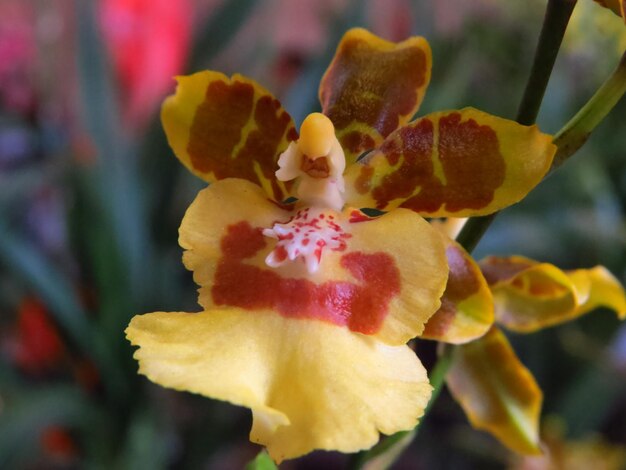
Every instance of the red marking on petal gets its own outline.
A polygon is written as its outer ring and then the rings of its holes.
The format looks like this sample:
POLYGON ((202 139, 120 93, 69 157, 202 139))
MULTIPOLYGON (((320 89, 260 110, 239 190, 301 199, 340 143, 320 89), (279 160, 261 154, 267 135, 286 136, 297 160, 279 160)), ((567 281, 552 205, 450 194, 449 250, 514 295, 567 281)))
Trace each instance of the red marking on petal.
MULTIPOLYGON (((381 252, 369 254, 354 251, 341 257, 341 266, 352 274, 357 283, 338 281, 327 281, 321 284, 316 284, 306 279, 283 278, 275 271, 245 264, 242 259, 254 256, 256 251, 233 250, 219 261, 212 290, 213 301, 218 305, 234 306, 249 310, 274 309, 280 314, 289 318, 315 319, 347 327, 351 330, 365 334, 373 334, 379 331, 389 310, 389 302, 400 293, 401 284, 399 271, 393 259, 389 254, 381 252)), ((255 246, 259 250, 266 245, 261 229, 251 227, 249 223, 244 221, 229 227, 221 243, 222 247, 255 246)))
POLYGON ((279 246, 274 253, 275 258, 277 262, 280 262, 285 261, 288 255, 286 250, 283 246, 279 246))
POLYGON ((349 223, 356 223, 365 222, 373 219, 362 212, 358 210, 353 210, 350 214, 349 223))
POLYGON ((243 229, 236 225, 227 227, 227 235, 222 238, 221 243, 221 248, 224 258, 237 259, 245 259, 254 256, 259 250, 263 249, 266 245, 265 239, 262 234, 262 229, 258 228, 254 229, 247 224, 248 229, 243 229), (236 236, 232 235, 236 232, 236 236))

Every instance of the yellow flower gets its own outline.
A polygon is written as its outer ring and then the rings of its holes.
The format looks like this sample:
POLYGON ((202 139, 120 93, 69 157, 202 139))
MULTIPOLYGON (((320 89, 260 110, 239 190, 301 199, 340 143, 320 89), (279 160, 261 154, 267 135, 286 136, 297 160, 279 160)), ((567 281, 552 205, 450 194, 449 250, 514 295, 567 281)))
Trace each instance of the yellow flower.
MULTIPOLYGON (((181 222, 179 243, 185 250, 183 260, 199 285, 200 313, 158 312, 134 317, 126 335, 135 346, 141 373, 160 385, 186 390, 251 408, 253 416, 251 440, 265 445, 275 462, 320 449, 352 452, 372 446, 382 433, 389 434, 415 427, 432 393, 425 370, 406 342, 421 334, 428 319, 439 309, 448 276, 448 259, 466 260, 467 254, 451 245, 420 216, 459 216, 488 214, 520 200, 546 174, 555 151, 550 137, 537 130, 472 109, 434 113, 408 123, 421 102, 430 78, 431 55, 428 43, 418 36, 394 45, 360 29, 347 31, 320 85, 321 112, 308 116, 298 134, 290 116, 269 92, 250 79, 207 71, 179 78, 177 91, 163 105, 162 120, 171 147, 184 165, 212 185, 200 192, 181 222), (367 207, 390 211, 381 217, 367 217, 359 208, 367 207), (282 204, 291 195, 299 199, 293 206, 282 204), (377 147, 364 158, 358 156, 377 147)), ((451 303, 476 300, 474 287, 458 291, 451 303)), ((470 269, 465 278, 474 283, 479 271, 470 269)), ((464 269, 463 261, 450 265, 464 269)))

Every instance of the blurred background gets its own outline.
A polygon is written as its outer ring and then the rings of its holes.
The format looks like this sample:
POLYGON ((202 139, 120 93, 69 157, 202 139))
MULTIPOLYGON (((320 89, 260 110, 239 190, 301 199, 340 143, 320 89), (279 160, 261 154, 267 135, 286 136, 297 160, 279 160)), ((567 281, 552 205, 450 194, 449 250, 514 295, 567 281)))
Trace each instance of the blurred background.
MULTIPOLYGON (((140 377, 123 331, 132 315, 157 310, 197 311, 195 284, 182 265, 176 232, 185 210, 203 184, 179 164, 168 147, 157 116, 162 98, 175 90, 172 76, 206 68, 251 76, 278 96, 299 125, 305 115, 318 109, 317 85, 343 32, 351 26, 363 26, 392 41, 419 33, 431 42, 434 60, 432 80, 420 113, 470 106, 513 119, 527 79, 545 8, 545 0, 518 2, 437 0, 0 0, 0 468, 239 469, 261 450, 247 440, 251 416, 247 410, 184 393, 163 389, 140 377)), ((605 264, 623 283, 626 278, 626 100, 621 101, 582 150, 524 201, 500 215, 475 252, 478 259, 488 254, 520 254, 569 269, 605 264)), ((584 464, 562 468, 626 468, 626 459, 626 329, 609 312, 597 311, 575 322, 532 335, 511 335, 516 352, 536 377, 545 394, 545 436, 555 453, 584 464)), ((541 129, 555 133, 601 85, 626 47, 626 29, 618 17, 589 0, 579 0, 538 119, 541 129)), ((419 429, 419 434, 394 469, 545 468, 540 462, 516 459, 487 434, 472 430, 460 409, 445 391, 419 429)), ((321 452, 280 466, 285 469, 344 468, 350 457, 334 453, 321 452)), ((434 344, 419 341, 416 346, 429 368, 435 360, 434 344)))

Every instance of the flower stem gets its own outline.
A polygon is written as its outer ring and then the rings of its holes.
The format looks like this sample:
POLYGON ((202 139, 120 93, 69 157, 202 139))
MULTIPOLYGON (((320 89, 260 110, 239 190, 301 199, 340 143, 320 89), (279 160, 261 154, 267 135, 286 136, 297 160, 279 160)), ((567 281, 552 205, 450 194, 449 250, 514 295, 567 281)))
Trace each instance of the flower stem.
MULTIPOLYGON (((517 114, 516 121, 524 125, 530 125, 534 123, 538 114, 560 46, 573 10, 576 4, 576 0, 549 0, 545 14, 544 21, 530 74, 517 114)), ((470 218, 459 234, 457 240, 467 251, 471 253, 495 218, 497 213, 486 216, 470 218)))
POLYGON ((518 111, 516 121, 526 126, 535 123, 552 71, 559 50, 571 15, 576 4, 576 0, 549 0, 546 10, 544 21, 530 74, 518 111))
POLYGON ((559 167, 568 158, 584 145, 591 133, 595 128, 614 107, 626 92, 626 53, 625 51, 618 65, 611 75, 584 106, 580 110, 555 136, 553 142, 558 148, 550 172, 559 167))

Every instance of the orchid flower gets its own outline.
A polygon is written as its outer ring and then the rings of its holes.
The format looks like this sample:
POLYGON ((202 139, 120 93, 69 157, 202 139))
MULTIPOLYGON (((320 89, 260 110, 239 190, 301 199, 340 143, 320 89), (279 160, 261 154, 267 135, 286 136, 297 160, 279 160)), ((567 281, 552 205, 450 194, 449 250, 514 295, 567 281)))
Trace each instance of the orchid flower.
MULTIPOLYGON (((433 113, 412 121, 430 80, 431 54, 427 40, 415 36, 397 44, 386 41, 360 28, 347 31, 319 87, 322 112, 308 115, 297 132, 291 117, 268 91, 249 78, 206 71, 179 78, 177 92, 162 105, 162 121, 173 152, 189 170, 211 184, 200 192, 186 213, 179 231, 185 266, 192 271, 199 290, 200 313, 158 312, 135 316, 125 332, 137 349, 140 372, 156 383, 245 406, 252 410, 251 440, 265 446, 276 463, 318 449, 352 452, 373 446, 380 436, 415 427, 432 393, 424 367, 406 342, 423 334, 425 324, 442 306, 442 293, 448 316, 464 320, 466 308, 488 304, 492 296, 477 266, 462 248, 446 238, 421 217, 458 217, 488 214, 521 200, 547 173, 556 149, 551 138, 533 126, 524 126, 471 108, 433 113), (368 216, 363 207, 387 212, 379 217, 368 216)), ((465 341, 485 333, 493 321, 493 305, 477 321, 456 329, 465 341)))

